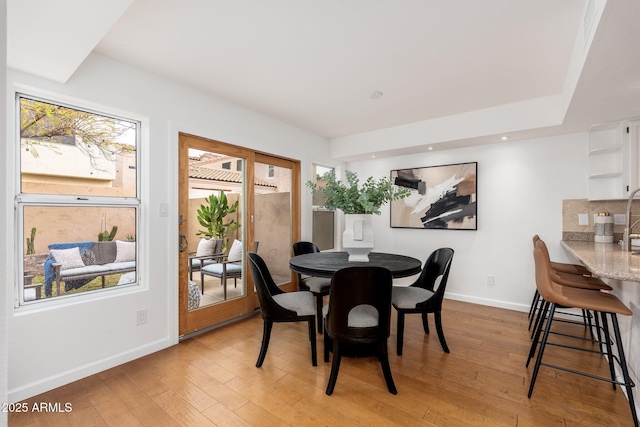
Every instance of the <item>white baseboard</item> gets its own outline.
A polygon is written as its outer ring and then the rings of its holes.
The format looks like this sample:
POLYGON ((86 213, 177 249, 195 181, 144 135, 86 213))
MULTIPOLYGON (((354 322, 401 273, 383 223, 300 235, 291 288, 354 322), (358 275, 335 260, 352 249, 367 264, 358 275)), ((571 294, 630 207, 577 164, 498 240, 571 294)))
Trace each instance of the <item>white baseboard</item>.
POLYGON ((12 389, 8 390, 8 399, 12 404, 48 391, 117 366, 169 347, 175 343, 168 337, 144 345, 86 365, 70 370, 12 389))
POLYGON ((449 299, 466 302, 482 305, 506 309, 523 312, 528 312, 531 306, 527 304, 522 304, 504 301, 499 300, 475 297, 459 294, 445 292, 445 299, 449 299))

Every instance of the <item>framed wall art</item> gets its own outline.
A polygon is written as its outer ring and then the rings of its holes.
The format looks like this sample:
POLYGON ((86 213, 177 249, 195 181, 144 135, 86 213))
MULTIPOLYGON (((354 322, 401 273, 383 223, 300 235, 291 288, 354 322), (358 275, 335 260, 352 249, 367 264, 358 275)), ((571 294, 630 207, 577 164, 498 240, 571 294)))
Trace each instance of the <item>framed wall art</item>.
POLYGON ((411 195, 403 199, 390 202, 391 216, 391 227, 397 228, 477 230, 477 162, 464 163, 408 169, 391 170, 391 182, 398 186, 407 188, 411 190, 411 195))

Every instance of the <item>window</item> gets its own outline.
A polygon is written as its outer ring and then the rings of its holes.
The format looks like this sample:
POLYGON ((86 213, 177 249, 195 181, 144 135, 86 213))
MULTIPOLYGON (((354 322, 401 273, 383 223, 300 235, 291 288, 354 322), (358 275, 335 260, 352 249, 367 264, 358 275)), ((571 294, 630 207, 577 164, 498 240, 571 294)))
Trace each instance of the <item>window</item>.
POLYGON ((237 160, 236 166, 236 170, 238 171, 242 171, 243 169, 243 160, 237 160))
POLYGON ((221 167, 222 169, 231 170, 231 162, 226 162, 222 163, 221 167))
POLYGON ((270 178, 274 178, 275 176, 275 169, 274 165, 268 165, 268 177, 270 178))
MULTIPOLYGON (((322 195, 316 196, 315 194, 312 198, 313 211, 312 216, 312 240, 321 250, 332 249, 335 247, 334 240, 334 227, 335 215, 334 211, 324 208, 325 199, 322 195)), ((313 164, 312 181, 322 187, 322 177, 327 173, 335 174, 334 168, 313 164)))
POLYGON ((138 148, 140 125, 138 121, 92 111, 18 94, 17 102, 19 134, 17 140, 20 169, 19 187, 16 192, 18 233, 20 238, 20 267, 23 277, 17 303, 22 304, 71 296, 137 283, 137 255, 136 240, 140 202, 139 187, 138 148))

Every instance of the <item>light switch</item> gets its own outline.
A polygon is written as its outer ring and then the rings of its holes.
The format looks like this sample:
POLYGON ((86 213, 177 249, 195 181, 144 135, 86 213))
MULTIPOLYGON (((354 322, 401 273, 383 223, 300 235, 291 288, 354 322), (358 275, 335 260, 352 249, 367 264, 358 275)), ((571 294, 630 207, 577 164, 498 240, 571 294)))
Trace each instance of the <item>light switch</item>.
POLYGON ((159 216, 162 217, 167 217, 168 215, 168 204, 166 203, 160 203, 159 206, 159 216))
POLYGON ((626 223, 626 214, 614 214, 614 225, 625 225, 626 223))
POLYGON ((589 215, 587 214, 579 214, 578 217, 578 224, 581 225, 588 226, 589 224, 589 215))

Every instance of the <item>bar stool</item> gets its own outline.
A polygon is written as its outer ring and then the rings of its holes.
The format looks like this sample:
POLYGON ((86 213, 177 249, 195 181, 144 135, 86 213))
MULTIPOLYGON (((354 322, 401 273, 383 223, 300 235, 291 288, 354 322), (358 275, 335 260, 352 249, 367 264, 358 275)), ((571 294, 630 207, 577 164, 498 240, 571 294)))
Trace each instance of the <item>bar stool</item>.
POLYGON ((545 320, 544 334, 540 343, 528 394, 530 399, 536 381, 540 366, 546 366, 555 369, 589 377, 595 379, 612 383, 614 391, 616 384, 625 387, 633 419, 634 425, 639 426, 633 396, 633 389, 635 385, 630 378, 622 344, 617 316, 618 314, 628 316, 632 313, 618 298, 611 294, 603 292, 598 292, 558 285, 552 280, 553 272, 545 251, 544 242, 539 241, 535 243, 534 255, 535 265, 536 287, 543 301, 541 312, 542 320, 536 329, 535 338, 532 344, 526 366, 528 366, 535 353, 545 320), (606 351, 598 351, 549 342, 549 338, 556 308, 560 306, 592 311, 601 318, 605 337, 606 351), (591 352, 606 355, 609 363, 611 379, 542 362, 546 345, 558 345, 564 348, 591 352), (610 317, 618 355, 613 354, 612 345, 607 317, 610 317), (618 363, 623 375, 623 381, 618 381, 615 376, 614 361, 618 363))
MULTIPOLYGON (((612 290, 612 288, 601 280, 595 277, 592 277, 590 271, 581 265, 551 262, 546 244, 544 244, 542 249, 546 255, 553 275, 552 280, 559 285, 598 291, 603 290, 612 290)), ((536 316, 536 312, 539 305, 540 296, 536 288, 529 313, 529 329, 530 331, 535 318, 536 326, 540 319, 538 310, 538 316, 536 316)), ((584 310, 582 314, 584 326, 590 326, 590 315, 584 310)), ((537 241, 542 241, 538 235, 534 235, 533 239, 534 249, 537 241)))

